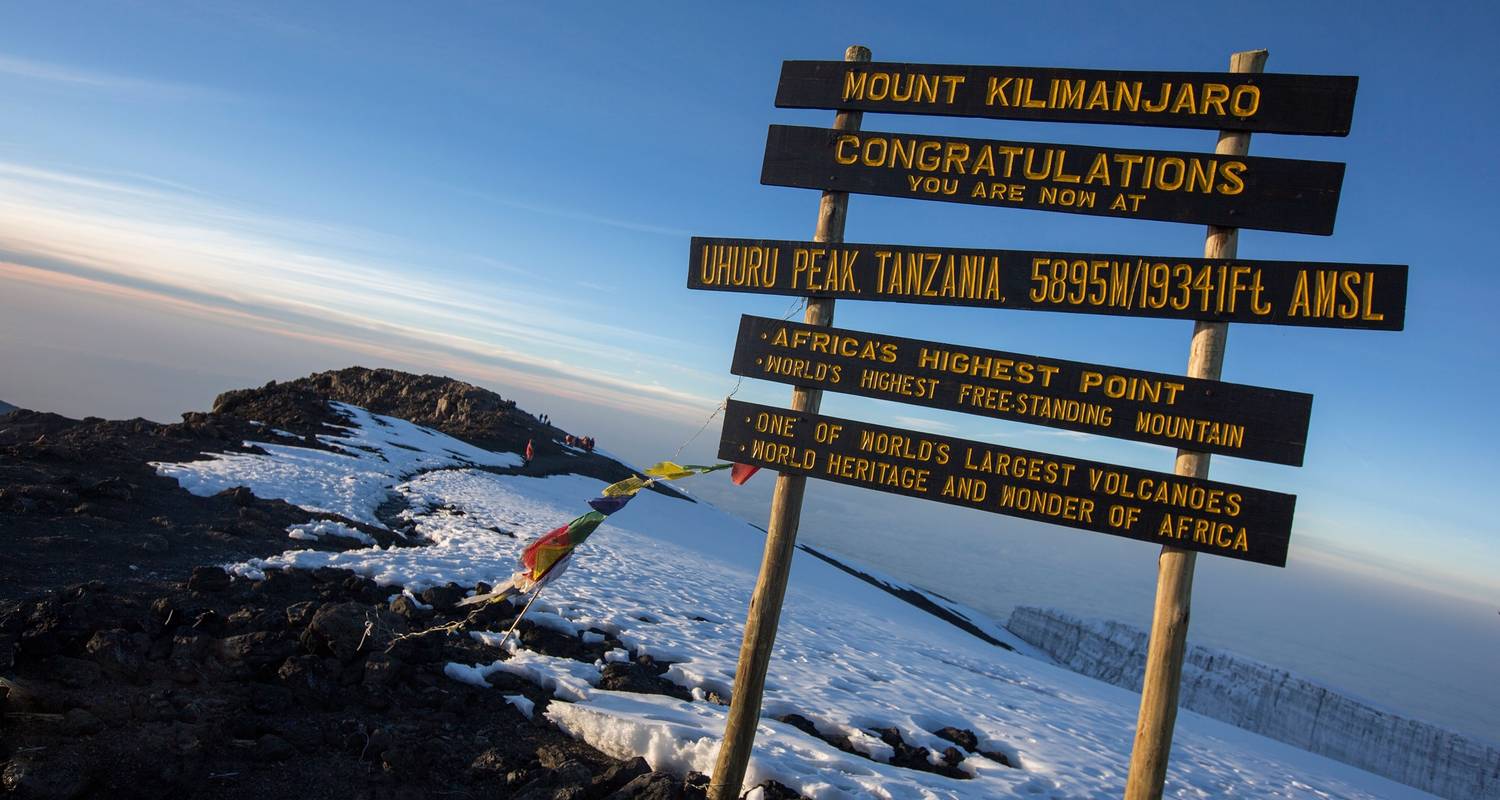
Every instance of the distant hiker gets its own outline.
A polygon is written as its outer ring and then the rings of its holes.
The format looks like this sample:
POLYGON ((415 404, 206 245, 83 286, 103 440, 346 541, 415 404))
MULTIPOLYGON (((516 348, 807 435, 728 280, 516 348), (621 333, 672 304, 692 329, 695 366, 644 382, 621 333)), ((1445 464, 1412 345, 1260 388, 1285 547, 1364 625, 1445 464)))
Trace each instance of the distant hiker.
POLYGON ((524 462, 522 463, 528 464, 533 460, 534 456, 533 440, 528 440, 524 454, 524 462))

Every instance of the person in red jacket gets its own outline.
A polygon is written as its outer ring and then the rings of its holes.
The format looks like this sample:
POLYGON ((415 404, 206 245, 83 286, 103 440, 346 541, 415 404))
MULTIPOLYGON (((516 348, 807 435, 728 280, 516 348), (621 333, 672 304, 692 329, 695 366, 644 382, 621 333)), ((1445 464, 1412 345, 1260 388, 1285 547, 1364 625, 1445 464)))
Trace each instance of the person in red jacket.
POLYGON ((534 457, 533 441, 529 439, 524 452, 524 463, 530 464, 534 457))

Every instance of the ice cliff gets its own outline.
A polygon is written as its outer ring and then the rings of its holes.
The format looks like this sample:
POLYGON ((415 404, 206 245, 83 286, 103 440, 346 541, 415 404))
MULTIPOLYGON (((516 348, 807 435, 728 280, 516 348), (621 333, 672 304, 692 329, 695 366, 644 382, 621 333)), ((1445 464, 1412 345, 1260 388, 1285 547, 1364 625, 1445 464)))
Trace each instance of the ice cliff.
MULTIPOLYGON (((1430 724, 1404 717, 1280 669, 1227 652, 1199 646, 1189 646, 1185 659, 1179 703, 1182 707, 1452 800, 1500 800, 1500 748, 1430 724)), ((1115 622, 1086 621, 1052 609, 1017 607, 1006 625, 1012 632, 1076 672, 1135 691, 1141 690, 1148 634, 1135 627, 1115 622)))

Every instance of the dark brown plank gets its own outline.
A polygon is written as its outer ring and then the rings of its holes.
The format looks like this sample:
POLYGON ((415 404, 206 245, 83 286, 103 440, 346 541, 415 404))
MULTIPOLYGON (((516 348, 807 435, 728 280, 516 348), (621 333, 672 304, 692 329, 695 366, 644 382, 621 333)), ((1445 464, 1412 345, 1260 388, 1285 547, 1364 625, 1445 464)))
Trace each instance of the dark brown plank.
POLYGON ((763 184, 1056 212, 1328 235, 1333 231, 1344 168, 1342 163, 1198 153, 995 140, 872 131, 846 132, 819 128, 773 125, 769 130, 761 178, 763 184))
POLYGON ((1408 268, 1404 265, 1327 263, 909 246, 898 245, 694 237, 691 243, 687 286, 696 289, 865 300, 1296 326, 1393 330, 1403 329, 1408 268))
POLYGON ((1179 448, 1298 466, 1303 462, 1312 398, 1309 394, 893 336, 839 328, 819 327, 746 315, 741 320, 731 373, 789 384, 1179 448))
POLYGON ((815 478, 1123 537, 1275 566, 1284 567, 1296 497, 1292 495, 890 427, 730 400, 727 407, 719 451, 720 458, 815 478))
POLYGON ((784 61, 776 96, 777 107, 861 110, 872 112, 1045 121, 1115 124, 1295 134, 1346 136, 1349 131, 1358 83, 1358 77, 1286 74, 1096 70, 1088 69, 889 63, 850 64, 836 61, 784 61))

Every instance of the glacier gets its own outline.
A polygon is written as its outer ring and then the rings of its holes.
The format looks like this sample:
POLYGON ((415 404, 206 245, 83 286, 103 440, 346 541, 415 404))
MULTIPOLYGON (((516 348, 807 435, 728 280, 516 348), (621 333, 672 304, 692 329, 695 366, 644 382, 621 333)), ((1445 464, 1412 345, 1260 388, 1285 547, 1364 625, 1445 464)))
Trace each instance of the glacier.
MULTIPOLYGON (((1185 653, 1179 706, 1297 747, 1317 753, 1451 800, 1500 800, 1500 750, 1493 745, 1391 711, 1283 670, 1223 650, 1193 645, 1185 653)), ((1058 610, 1017 606, 1005 627, 1073 671, 1137 692, 1142 684, 1149 635, 1137 627, 1113 621, 1086 621, 1058 610)))

